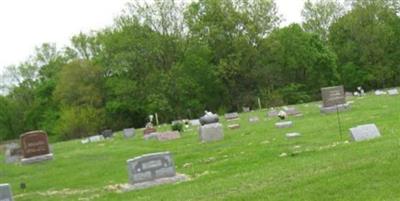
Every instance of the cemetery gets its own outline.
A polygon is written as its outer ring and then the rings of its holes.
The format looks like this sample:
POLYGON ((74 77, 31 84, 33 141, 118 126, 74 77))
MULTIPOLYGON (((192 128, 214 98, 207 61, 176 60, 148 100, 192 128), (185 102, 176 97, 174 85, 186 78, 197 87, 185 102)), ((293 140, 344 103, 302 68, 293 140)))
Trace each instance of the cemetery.
POLYGON ((2 30, 0 50, 0 201, 393 201, 400 199, 400 0, 150 0, 84 1, 57 0, 51 1, 0 1, 0 26, 2 30))
MULTIPOLYGON (((190 121, 190 126, 194 128, 189 131, 173 132, 169 125, 154 126, 150 129, 157 130, 146 135, 154 135, 156 140, 145 140, 142 136, 146 128, 129 128, 115 132, 107 141, 102 134, 88 138, 97 143, 82 144, 79 139, 51 144, 53 148, 51 153, 42 131, 36 131, 21 135, 22 145, 20 153, 18 143, 8 145, 1 156, 0 173, 0 200, 20 201, 27 200, 127 200, 135 198, 147 200, 186 200, 196 198, 196 200, 223 200, 227 198, 242 198, 246 200, 264 200, 266 194, 270 195, 272 200, 291 200, 291 194, 297 194, 307 200, 313 200, 315 194, 318 198, 331 197, 321 192, 331 190, 340 191, 344 189, 343 183, 352 186, 353 191, 366 200, 381 190, 386 191, 397 192, 399 175, 395 174, 400 165, 397 159, 398 150, 392 142, 397 141, 400 130, 399 122, 400 96, 376 96, 373 91, 363 99, 349 98, 353 103, 351 111, 340 112, 342 137, 339 132, 336 113, 321 114, 318 108, 308 106, 319 102, 291 106, 305 114, 301 119, 290 115, 284 120, 266 115, 264 110, 257 110, 253 112, 240 113, 241 118, 233 122, 209 112, 199 119, 190 121), (40 156, 54 153, 54 158, 36 163, 20 166, 28 158, 40 156), (359 182, 364 182, 373 178, 377 183, 373 189, 366 186, 359 186, 359 182), (360 176, 357 167, 369 174, 368 178, 360 176), (316 181, 305 186, 295 183, 312 181, 316 181), (229 125, 240 124, 239 128, 227 129, 229 125), (313 189, 311 193, 304 193, 304 188, 313 189), (286 189, 293 189, 289 194, 283 193, 286 189), (391 174, 380 174, 382 169, 391 174), (333 184, 330 179, 342 181, 333 184), (16 158, 9 158, 12 151, 16 158), (282 179, 291 177, 291 182, 282 179), (229 189, 238 189, 234 193, 229 189), (248 120, 257 119, 256 123, 248 120), (20 188, 22 182, 26 187, 20 188), (252 187, 249 192, 247 185, 252 187), (242 175, 245 168, 246 174, 242 175)), ((347 199, 352 199, 354 195, 347 195, 347 199)))

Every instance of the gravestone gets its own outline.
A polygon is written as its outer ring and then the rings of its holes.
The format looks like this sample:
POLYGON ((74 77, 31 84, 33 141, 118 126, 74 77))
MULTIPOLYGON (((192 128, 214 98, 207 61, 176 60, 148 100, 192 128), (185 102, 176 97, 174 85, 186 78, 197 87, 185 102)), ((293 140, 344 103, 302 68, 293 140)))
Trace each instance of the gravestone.
POLYGON ((275 126, 278 128, 287 128, 292 127, 292 123, 293 125, 292 121, 284 121, 280 122, 275 123, 275 126))
POLYGON ((152 127, 148 127, 150 128, 146 128, 143 130, 144 136, 149 134, 157 132, 156 131, 156 129, 152 127))
POLYGON ((270 111, 267 113, 267 116, 272 118, 273 117, 277 117, 279 113, 279 111, 274 109, 270 111))
POLYGON ((189 123, 191 126, 200 126, 201 124, 199 119, 192 119, 194 120, 190 120, 189 123))
POLYGON ((288 139, 296 138, 301 136, 301 134, 299 133, 287 133, 286 136, 288 139))
POLYGON ((243 112, 250 112, 250 107, 242 107, 243 112))
POLYGON ((176 175, 174 164, 170 152, 162 152, 160 153, 156 153, 143 155, 129 160, 126 162, 128 163, 129 183, 133 184, 148 181, 154 180, 159 178, 168 177, 172 177, 176 175))
POLYGON ((231 129, 239 129, 240 127, 240 125, 238 124, 232 124, 228 125, 228 128, 231 129))
POLYGON ((333 86, 335 87, 331 87, 321 88, 321 91, 323 104, 320 110, 323 113, 327 113, 336 112, 337 110, 341 111, 345 110, 349 108, 349 106, 346 102, 346 98, 343 86, 333 86))
POLYGON ((12 193, 11 188, 9 184, 0 184, 0 201, 13 201, 12 193))
POLYGON ((296 109, 297 108, 291 107, 288 107, 284 108, 284 110, 288 116, 300 116, 302 115, 301 112, 296 109))
POLYGON ((87 139, 89 139, 89 142, 96 142, 103 141, 105 139, 103 135, 94 135, 96 136, 91 136, 87 139))
POLYGON ((102 131, 101 134, 104 138, 109 138, 113 137, 113 131, 110 129, 109 129, 102 131))
POLYGON ((352 128, 350 128, 350 134, 353 140, 356 141, 362 141, 371 139, 376 138, 381 136, 379 131, 375 124, 365 124, 367 125, 362 125, 352 128))
POLYGON ((376 90, 375 93, 375 95, 379 96, 384 95, 386 95, 386 92, 381 90, 376 90))
POLYGON ((15 143, 11 143, 13 144, 8 144, 6 145, 5 158, 5 163, 9 164, 11 163, 15 163, 20 161, 22 153, 22 151, 19 145, 15 143))
POLYGON ((259 121, 259 117, 255 116, 251 117, 249 119, 250 124, 251 123, 255 123, 259 121))
POLYGON ((239 116, 237 112, 233 112, 235 113, 228 113, 224 115, 225 119, 229 121, 232 120, 236 120, 240 117, 239 116))
POLYGON ((53 155, 50 151, 50 147, 49 147, 47 134, 43 131, 31 131, 20 136, 21 146, 23 159, 22 157, 21 162, 23 164, 28 164, 53 159, 53 155))
POLYGON ((188 177, 181 174, 177 174, 175 169, 174 162, 170 153, 168 152, 161 152, 159 153, 147 154, 127 160, 128 171, 129 179, 129 184, 123 187, 125 191, 140 189, 162 184, 179 182, 180 181, 184 181, 188 179, 188 177))
POLYGON ((123 129, 123 134, 125 138, 129 138, 134 136, 135 134, 135 129, 133 128, 125 128, 127 129, 123 129))
POLYGON ((207 124, 200 127, 199 128, 199 136, 201 141, 206 142, 216 141, 221 140, 224 138, 223 129, 222 125, 219 123, 210 123, 212 124, 207 124))
POLYGON ((160 141, 166 141, 170 140, 179 139, 181 136, 179 132, 177 131, 166 131, 168 132, 163 132, 157 133, 157 139, 160 141))
POLYGON ((393 89, 388 90, 388 94, 392 96, 400 94, 399 93, 399 91, 395 88, 393 89))

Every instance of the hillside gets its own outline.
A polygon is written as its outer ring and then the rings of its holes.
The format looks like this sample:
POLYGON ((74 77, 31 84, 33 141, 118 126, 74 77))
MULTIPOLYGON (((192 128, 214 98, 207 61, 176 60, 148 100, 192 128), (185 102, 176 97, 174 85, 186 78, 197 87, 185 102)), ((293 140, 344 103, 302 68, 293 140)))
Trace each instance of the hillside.
MULTIPOLYGON (((81 200, 119 201, 124 200, 150 201, 159 200, 205 201, 212 200, 313 200, 317 201, 326 200, 400 200, 400 194, 400 96, 377 96, 369 94, 365 97, 349 99, 354 102, 350 111, 340 113, 344 138, 340 139, 336 114, 323 115, 319 113, 318 102, 295 105, 305 115, 301 117, 290 117, 294 124, 292 128, 282 129, 275 128, 274 124, 278 119, 266 118, 266 110, 240 114, 240 129, 230 131, 227 127, 228 123, 221 118, 224 128, 225 140, 213 143, 199 143, 197 128, 191 128, 184 132, 181 139, 164 142, 143 140, 142 131, 136 129, 136 137, 125 140, 120 133, 112 139, 96 143, 83 144, 78 140, 53 144, 54 160, 38 164, 26 165, 0 163, 0 183, 11 183, 16 201, 81 200), (117 186, 128 182, 126 160, 143 154, 168 150, 173 154, 177 172, 189 175, 191 180, 183 183, 159 186, 148 189, 122 193, 116 192, 117 186), (383 137, 369 141, 351 142, 348 128, 367 123, 376 123, 383 137), (303 136, 288 140, 284 135, 290 132, 299 132, 303 136), (261 120, 256 123, 248 123, 249 116, 258 116, 261 120), (25 182, 27 187, 24 191, 19 188, 20 182, 25 182), (282 158, 281 153, 288 153, 282 158)), ((0 154, 0 161, 4 161, 4 154, 0 154)), ((165 125, 164 130, 170 127, 165 125)))

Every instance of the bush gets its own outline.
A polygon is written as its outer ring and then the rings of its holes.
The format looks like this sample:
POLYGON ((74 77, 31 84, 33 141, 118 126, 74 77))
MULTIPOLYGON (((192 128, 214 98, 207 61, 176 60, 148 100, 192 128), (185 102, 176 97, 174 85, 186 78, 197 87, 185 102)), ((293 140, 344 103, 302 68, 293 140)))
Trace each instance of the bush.
POLYGON ((171 127, 173 131, 175 131, 182 132, 183 130, 183 125, 184 127, 183 123, 174 123, 176 124, 172 124, 171 127))

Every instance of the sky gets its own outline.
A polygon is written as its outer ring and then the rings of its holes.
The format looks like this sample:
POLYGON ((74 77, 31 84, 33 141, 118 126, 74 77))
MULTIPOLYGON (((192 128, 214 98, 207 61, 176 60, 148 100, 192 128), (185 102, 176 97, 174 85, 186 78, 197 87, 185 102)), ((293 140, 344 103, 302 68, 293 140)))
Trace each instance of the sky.
MULTIPOLYGON (((0 74, 6 66, 22 62, 34 53, 34 48, 44 43, 54 43, 60 48, 68 44, 71 37, 80 32, 87 32, 100 29, 112 24, 114 19, 121 11, 129 0, 0 0, 0 74)), ((305 0, 275 0, 278 6, 280 13, 284 19, 282 26, 295 22, 301 22, 301 10, 305 0)))

